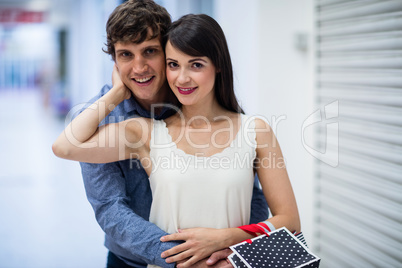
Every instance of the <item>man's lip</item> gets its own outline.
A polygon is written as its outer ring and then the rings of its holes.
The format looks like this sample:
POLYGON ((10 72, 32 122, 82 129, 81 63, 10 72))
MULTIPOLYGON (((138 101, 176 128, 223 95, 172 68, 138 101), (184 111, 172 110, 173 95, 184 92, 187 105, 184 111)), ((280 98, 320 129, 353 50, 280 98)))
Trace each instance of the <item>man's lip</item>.
POLYGON ((178 90, 180 94, 186 95, 190 94, 195 91, 198 87, 177 87, 178 90))
POLYGON ((152 83, 153 79, 154 81, 155 76, 152 76, 151 79, 146 82, 143 82, 143 83, 136 81, 133 77, 131 80, 136 84, 140 86, 147 86, 152 83))

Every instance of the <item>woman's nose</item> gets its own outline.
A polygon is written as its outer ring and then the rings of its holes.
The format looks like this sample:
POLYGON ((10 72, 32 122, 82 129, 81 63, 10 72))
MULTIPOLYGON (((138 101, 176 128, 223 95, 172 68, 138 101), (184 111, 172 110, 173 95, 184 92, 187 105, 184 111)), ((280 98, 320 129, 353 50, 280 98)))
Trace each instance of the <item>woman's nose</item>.
POLYGON ((181 70, 178 77, 178 82, 181 84, 185 84, 189 82, 190 82, 191 79, 186 70, 181 70))

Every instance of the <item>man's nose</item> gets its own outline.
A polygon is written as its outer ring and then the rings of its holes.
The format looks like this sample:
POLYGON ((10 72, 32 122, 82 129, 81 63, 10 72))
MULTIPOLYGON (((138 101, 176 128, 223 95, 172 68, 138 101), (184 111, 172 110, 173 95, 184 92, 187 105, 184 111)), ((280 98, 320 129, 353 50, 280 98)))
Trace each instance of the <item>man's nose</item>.
POLYGON ((132 65, 133 71, 137 74, 142 74, 148 71, 148 65, 146 59, 145 59, 142 57, 135 57, 133 63, 133 67, 132 65))

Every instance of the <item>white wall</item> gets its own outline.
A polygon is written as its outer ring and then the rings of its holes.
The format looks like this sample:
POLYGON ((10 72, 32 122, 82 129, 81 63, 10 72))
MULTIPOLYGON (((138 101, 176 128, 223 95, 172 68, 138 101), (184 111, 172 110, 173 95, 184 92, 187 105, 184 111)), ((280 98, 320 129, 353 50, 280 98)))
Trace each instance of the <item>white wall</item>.
POLYGON ((69 32, 68 73, 70 80, 68 87, 71 93, 72 105, 87 101, 97 94, 105 83, 111 83, 111 72, 113 65, 109 55, 105 54, 102 50, 106 41, 106 36, 105 27, 107 18, 112 11, 118 4, 118 0, 105 0, 101 1, 95 0, 71 0, 70 4, 71 10, 70 24, 68 26, 69 32))
POLYGON ((302 123, 314 110, 313 103, 314 99, 313 90, 313 57, 312 53, 313 17, 313 0, 258 0, 248 1, 246 6, 242 0, 220 0, 215 2, 215 16, 225 32, 229 45, 234 66, 237 95, 243 106, 248 114, 261 114, 269 120, 276 133, 286 160, 288 170, 294 189, 299 208, 302 224, 302 229, 309 244, 313 244, 313 157, 307 153, 302 144, 302 123), (307 33, 309 48, 305 51, 301 50, 295 46, 295 39, 298 33, 307 33), (272 116, 277 118, 276 123, 272 116))
POLYGON ((259 49, 259 45, 258 10, 260 7, 260 1, 250 1, 245 9, 244 1, 238 0, 233 1, 226 0, 221 1, 215 1, 215 8, 214 12, 216 20, 218 21, 225 33, 231 55, 234 72, 235 91, 239 101, 247 114, 255 114, 259 112, 258 92, 261 90, 258 88, 260 76, 259 64, 261 55, 259 49))

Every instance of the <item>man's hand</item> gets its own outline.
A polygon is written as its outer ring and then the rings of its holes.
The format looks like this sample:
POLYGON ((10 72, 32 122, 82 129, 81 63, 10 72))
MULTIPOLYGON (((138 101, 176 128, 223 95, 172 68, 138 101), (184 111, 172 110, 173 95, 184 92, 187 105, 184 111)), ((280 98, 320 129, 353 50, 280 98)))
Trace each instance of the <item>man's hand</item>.
MULTIPOLYGON (((199 261, 191 266, 191 268, 233 268, 232 264, 231 264, 227 258, 232 252, 230 249, 223 249, 225 250, 221 250, 214 253, 209 257, 199 261)), ((180 263, 183 263, 189 259, 185 259, 187 260, 180 261, 176 263, 176 264, 180 266, 180 263)))
POLYGON ((210 266, 207 267, 210 268, 233 268, 232 264, 227 260, 221 260, 219 261, 214 265, 210 266))
POLYGON ((233 252, 228 248, 213 253, 208 259, 206 262, 207 265, 209 265, 209 267, 217 267, 228 268, 232 267, 231 263, 227 260, 227 257, 233 252), (219 266, 217 266, 215 265, 219 265, 219 266), (220 266, 220 265, 224 265, 222 266, 220 266))
POLYGON ((224 259, 222 260, 217 261, 214 265, 208 265, 206 261, 206 259, 204 259, 191 266, 189 267, 192 268, 233 268, 232 264, 227 260, 224 259))

